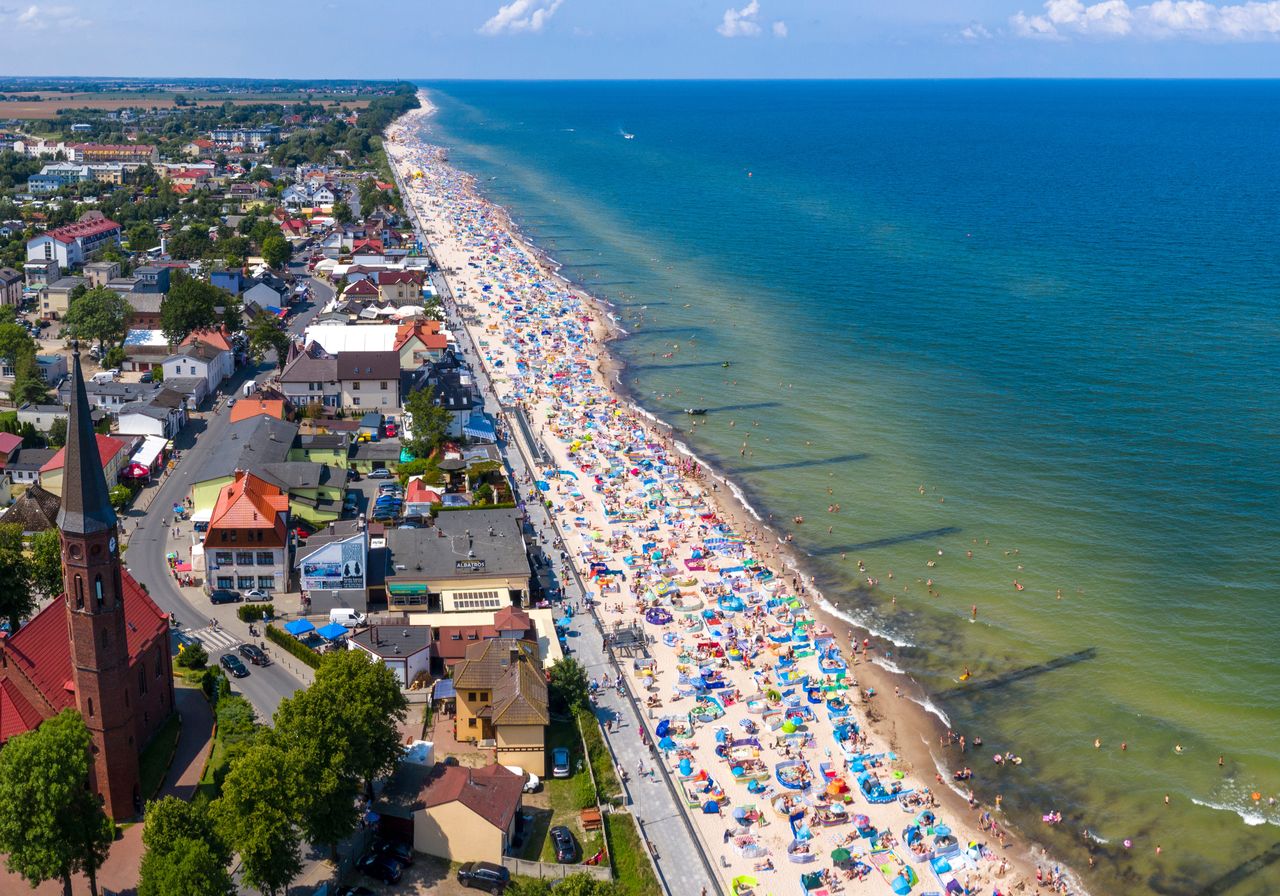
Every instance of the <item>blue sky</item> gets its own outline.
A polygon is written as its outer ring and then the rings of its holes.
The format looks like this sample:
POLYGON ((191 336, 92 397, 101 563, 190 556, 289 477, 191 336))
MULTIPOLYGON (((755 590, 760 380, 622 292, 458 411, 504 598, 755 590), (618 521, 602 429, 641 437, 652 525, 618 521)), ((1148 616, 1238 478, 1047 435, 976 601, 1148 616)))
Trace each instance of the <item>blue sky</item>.
POLYGON ((815 0, 387 0, 369 5, 309 0, 223 0, 217 4, 147 0, 85 0, 47 5, 0 0, 0 74, 414 78, 915 77, 1053 76, 1058 77, 1173 77, 1280 76, 1280 0, 815 0))

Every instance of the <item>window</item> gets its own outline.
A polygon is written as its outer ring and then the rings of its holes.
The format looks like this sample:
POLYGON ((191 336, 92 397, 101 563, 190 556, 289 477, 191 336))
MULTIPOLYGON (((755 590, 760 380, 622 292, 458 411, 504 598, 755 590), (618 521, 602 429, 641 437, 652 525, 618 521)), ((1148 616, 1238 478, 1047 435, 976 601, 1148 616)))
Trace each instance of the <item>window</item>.
POLYGON ((225 590, 234 588, 234 579, 230 576, 219 576, 217 579, 217 587, 225 590))
MULTIPOLYGON (((231 565, 233 561, 233 554, 228 551, 217 551, 215 554, 215 562, 220 566, 227 565, 231 565)), ((222 532, 223 536, 226 537, 226 532, 222 532)))
POLYGON ((94 717, 94 706, 92 698, 87 698, 87 707, 88 715, 90 718, 94 717))
POLYGON ((258 576, 258 588, 262 590, 269 591, 273 589, 275 581, 273 576, 258 576))
POLYGON ((245 590, 252 590, 255 586, 255 578, 252 576, 237 576, 237 588, 245 590))
POLYGON ((96 601, 99 608, 105 606, 103 584, 101 575, 96 575, 94 584, 96 601))
POLYGON ((145 695, 147 692, 147 683, 145 675, 145 663, 141 663, 138 670, 139 690, 140 695, 145 695))
POLYGON ((274 564, 274 556, 272 552, 268 551, 259 551, 257 554, 257 565, 264 566, 270 566, 274 564))
POLYGON ((477 699, 477 692, 468 692, 468 702, 475 702, 477 699))
POLYGON ((468 728, 476 728, 477 721, 474 717, 468 719, 468 728))
POLYGON ((353 381, 351 387, 353 391, 360 391, 360 381, 353 381))
POLYGON ((352 402, 353 402, 353 406, 360 406, 360 398, 358 397, 353 397, 352 402))
POLYGON ((254 563, 254 556, 252 552, 246 551, 236 551, 236 564, 243 566, 252 566, 254 563))
POLYGON ((386 391, 388 387, 388 385, 387 381, 382 381, 380 384, 380 388, 382 391, 386 391))
POLYGON ((85 603, 83 584, 83 580, 80 574, 75 574, 75 599, 76 609, 83 610, 85 603))

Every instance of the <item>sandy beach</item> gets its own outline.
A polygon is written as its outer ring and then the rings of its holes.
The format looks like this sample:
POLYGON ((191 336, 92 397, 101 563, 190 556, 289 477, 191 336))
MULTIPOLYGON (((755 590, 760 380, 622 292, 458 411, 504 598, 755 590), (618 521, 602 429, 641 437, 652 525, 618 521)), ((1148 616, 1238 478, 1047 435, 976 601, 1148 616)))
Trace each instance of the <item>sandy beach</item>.
MULTIPOLYGON (((439 149, 422 143, 416 129, 432 110, 424 94, 423 106, 393 124, 384 145, 439 262, 449 275, 457 306, 502 403, 522 408, 553 461, 532 484, 561 522, 567 554, 588 584, 602 624, 634 626, 653 638, 649 659, 627 669, 629 687, 649 705, 648 736, 683 793, 686 809, 728 892, 1045 892, 1053 862, 1007 828, 996 807, 977 805, 963 785, 938 775, 929 747, 940 734, 932 718, 905 696, 912 685, 873 662, 894 645, 853 632, 848 623, 827 613, 785 544, 740 501, 721 477, 682 451, 670 429, 620 396, 605 347, 609 332, 604 308, 556 276, 544 260, 516 235, 503 211, 479 197, 470 178, 449 165, 439 149), (1036 885, 1037 860, 1047 882, 1036 885)), ((984 752, 961 755, 958 746, 948 749, 949 771, 993 759, 984 752)), ((1084 892, 1064 879, 1059 892, 1084 892)), ((632 780, 650 769, 627 768, 632 780)))

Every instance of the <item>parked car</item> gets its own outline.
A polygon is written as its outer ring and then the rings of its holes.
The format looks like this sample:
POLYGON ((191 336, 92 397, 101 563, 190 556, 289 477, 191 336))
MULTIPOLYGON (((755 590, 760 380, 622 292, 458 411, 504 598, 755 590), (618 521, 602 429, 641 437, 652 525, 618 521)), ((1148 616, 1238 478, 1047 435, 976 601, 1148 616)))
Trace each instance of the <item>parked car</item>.
POLYGON ((563 864, 577 864, 581 858, 579 845, 567 827, 563 826, 555 826, 550 829, 549 833, 555 848, 556 862, 563 864))
POLYGON ((153 374, 149 371, 145 371, 147 372, 143 372, 140 378, 140 383, 146 384, 153 382, 153 374))
POLYGON ((384 483, 378 486, 378 495, 391 494, 402 494, 403 490, 399 484, 400 483, 384 483))
POLYGON ((294 535, 300 540, 306 540, 313 531, 307 527, 301 525, 297 525, 292 530, 294 535))
POLYGON ((398 433, 397 426, 393 423, 386 423, 383 430, 385 438, 395 438, 398 433))
POLYGON ((553 777, 560 778, 566 778, 570 776, 570 753, 567 747, 558 747, 553 750, 553 777))
POLYGON ((253 601, 262 600, 270 600, 270 594, 264 590, 258 589, 252 589, 243 593, 243 599, 253 601))
POLYGON ((361 477, 358 472, 354 469, 348 469, 347 475, 348 481, 360 481, 361 477))
POLYGON ((459 869, 457 877, 458 882, 467 887, 487 891, 494 894, 501 893, 510 882, 510 872, 503 866, 488 862, 469 862, 462 865, 459 869))
POLYGON ((508 765, 503 767, 526 780, 523 789, 524 793, 532 793, 537 791, 541 785, 540 778, 535 774, 524 770, 518 766, 508 765))
POLYGON ((222 604, 239 602, 243 599, 238 591, 223 589, 214 589, 210 595, 210 600, 212 604, 222 604))
POLYGON ((242 678, 248 676, 249 672, 242 661, 235 654, 225 654, 220 658, 220 663, 225 670, 232 676, 236 678, 242 678))
POLYGON ((372 471, 367 475, 371 479, 389 479, 394 477, 391 471, 385 468, 380 468, 372 471))
POLYGON ((413 849, 402 842, 389 840, 377 840, 372 849, 379 854, 395 860, 403 866, 410 866, 414 864, 415 857, 413 849))
POLYGON ((375 852, 369 852, 362 857, 357 864, 358 869, 366 875, 390 884, 398 883, 402 875, 402 865, 394 859, 379 854, 375 852))
POLYGON ((266 666, 270 664, 270 660, 265 652, 257 646, 252 644, 241 644, 238 649, 241 656, 248 660, 251 664, 261 666, 266 666))

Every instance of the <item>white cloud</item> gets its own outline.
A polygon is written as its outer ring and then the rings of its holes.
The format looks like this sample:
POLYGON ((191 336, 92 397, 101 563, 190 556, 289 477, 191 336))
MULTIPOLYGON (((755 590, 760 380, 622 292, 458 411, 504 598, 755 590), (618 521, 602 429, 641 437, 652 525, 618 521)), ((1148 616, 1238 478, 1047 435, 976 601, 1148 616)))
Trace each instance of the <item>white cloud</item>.
POLYGON ((504 5, 480 27, 479 33, 492 36, 507 33, 539 32, 561 5, 564 0, 513 0, 509 3, 504 5))
POLYGON ((1134 36, 1152 39, 1195 38, 1214 40, 1259 40, 1280 38, 1280 0, 1247 0, 1243 3, 1218 5, 1201 0, 1155 0, 1150 4, 1130 6, 1127 0, 1103 0, 1090 4, 1075 0, 1045 0, 1042 14, 1028 15, 1021 10, 1009 19, 1014 33, 1019 37, 1062 40, 1072 36, 1092 36, 1102 38, 1134 36))
POLYGON ((58 6, 43 6, 32 4, 22 9, 6 8, 0 9, 0 22, 8 20, 18 27, 27 30, 42 30, 50 28, 80 28, 91 24, 89 20, 81 16, 75 7, 62 5, 58 6))
POLYGON ((744 37, 755 37, 761 35, 762 29, 756 19, 760 10, 758 0, 751 0, 748 4, 740 10, 732 8, 725 10, 721 24, 716 29, 719 34, 727 38, 744 37))
POLYGON ((966 40, 973 41, 991 39, 992 36, 989 30, 982 24, 974 22, 960 31, 960 37, 966 40))
POLYGON ((772 32, 775 38, 786 38, 790 34, 785 21, 778 20, 772 24, 772 32))

